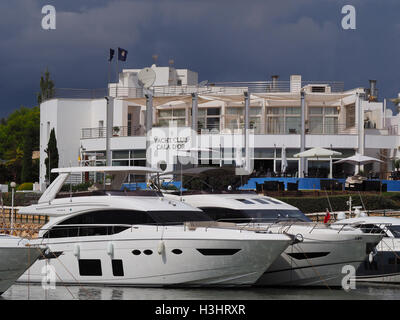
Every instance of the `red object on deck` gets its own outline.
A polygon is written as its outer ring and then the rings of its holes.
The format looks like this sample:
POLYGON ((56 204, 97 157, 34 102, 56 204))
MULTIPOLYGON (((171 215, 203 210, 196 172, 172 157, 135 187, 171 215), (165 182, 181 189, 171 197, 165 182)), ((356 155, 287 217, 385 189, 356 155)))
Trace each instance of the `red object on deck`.
POLYGON ((326 214, 324 218, 324 223, 328 223, 330 219, 331 216, 329 211, 327 210, 326 209, 326 214))

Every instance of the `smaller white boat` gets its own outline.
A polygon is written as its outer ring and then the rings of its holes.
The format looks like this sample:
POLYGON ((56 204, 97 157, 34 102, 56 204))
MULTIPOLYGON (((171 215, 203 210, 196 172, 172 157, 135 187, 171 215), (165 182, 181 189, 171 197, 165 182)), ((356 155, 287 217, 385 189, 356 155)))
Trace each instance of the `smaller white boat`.
POLYGON ((31 246, 27 239, 12 236, 4 234, 0 234, 0 295, 7 291, 24 272, 39 258, 42 253, 41 249, 36 246, 31 246))
POLYGON ((340 220, 335 223, 346 224, 359 229, 366 233, 384 233, 384 236, 377 246, 375 251, 358 267, 356 274, 356 281, 395 283, 400 283, 400 219, 398 218, 377 216, 362 216, 358 217, 340 220))

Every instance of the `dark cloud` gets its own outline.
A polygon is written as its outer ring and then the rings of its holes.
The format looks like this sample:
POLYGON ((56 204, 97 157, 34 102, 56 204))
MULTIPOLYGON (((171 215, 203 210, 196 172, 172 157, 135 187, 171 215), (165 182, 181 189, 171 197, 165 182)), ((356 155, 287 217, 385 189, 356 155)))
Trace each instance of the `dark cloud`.
POLYGON ((284 81, 292 74, 302 74, 304 79, 344 81, 346 88, 368 85, 368 79, 377 78, 381 97, 393 97, 399 91, 398 82, 400 24, 398 17, 400 3, 396 0, 379 1, 365 0, 350 1, 318 0, 247 1, 143 0, 133 1, 123 0, 107 1, 103 0, 57 1, 18 0, 0 2, 1 18, 0 64, 2 72, 0 83, 2 98, 0 116, 4 116, 21 104, 31 106, 35 104, 35 94, 38 90, 40 73, 48 67, 58 87, 93 88, 105 87, 107 80, 107 56, 109 47, 123 47, 129 51, 128 60, 124 67, 143 67, 152 64, 151 54, 159 53, 159 64, 166 65, 171 57, 179 68, 189 68, 198 72, 200 79, 237 81, 244 80, 266 80, 273 74, 279 74, 284 81), (41 29, 41 7, 46 4, 53 4, 57 10, 57 31, 46 31, 41 29), (353 4, 357 11, 357 30, 346 30, 341 29, 341 7, 346 4, 353 4))

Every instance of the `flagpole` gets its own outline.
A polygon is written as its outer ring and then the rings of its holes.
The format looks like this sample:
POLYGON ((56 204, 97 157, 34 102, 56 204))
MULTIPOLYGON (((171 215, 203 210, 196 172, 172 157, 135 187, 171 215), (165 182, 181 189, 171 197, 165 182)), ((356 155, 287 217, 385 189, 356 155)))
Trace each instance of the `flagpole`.
POLYGON ((120 49, 118 47, 118 51, 116 53, 116 97, 118 93, 117 91, 118 87, 119 79, 118 75, 119 75, 118 63, 119 59, 119 53, 120 49))

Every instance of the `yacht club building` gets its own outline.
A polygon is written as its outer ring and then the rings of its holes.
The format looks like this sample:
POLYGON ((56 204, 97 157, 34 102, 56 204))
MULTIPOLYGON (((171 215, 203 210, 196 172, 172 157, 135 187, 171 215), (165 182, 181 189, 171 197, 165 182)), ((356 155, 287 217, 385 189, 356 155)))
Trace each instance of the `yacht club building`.
MULTIPOLYGON (((287 161, 286 176, 326 176, 329 170, 329 159, 308 158, 302 169, 300 160, 292 156, 302 150, 317 147, 328 148, 342 153, 336 160, 359 153, 381 159, 384 163, 364 165, 364 171, 379 178, 387 178, 392 168, 392 160, 397 157, 399 143, 398 126, 400 118, 393 115, 391 110, 386 108, 386 102, 377 102, 376 81, 370 81, 369 88, 344 89, 344 83, 329 81, 309 81, 302 79, 301 75, 293 75, 286 81, 279 80, 278 76, 273 76, 271 80, 254 82, 198 82, 198 74, 188 69, 176 69, 172 66, 166 67, 153 66, 156 76, 154 84, 146 90, 139 84, 138 75, 141 69, 124 69, 119 75, 119 83, 109 83, 108 90, 68 90, 56 89, 54 97, 41 104, 40 159, 40 185, 45 186, 46 168, 44 162, 51 129, 55 128, 59 153, 59 166, 104 165, 106 160, 106 131, 108 119, 113 133, 109 140, 112 165, 146 165, 146 126, 156 128, 166 127, 172 122, 182 128, 193 128, 198 134, 197 139, 202 141, 201 148, 214 148, 217 138, 233 132, 240 134, 246 125, 246 93, 249 107, 248 124, 254 135, 253 155, 255 174, 266 175, 279 174, 281 168, 282 152, 284 148, 287 161), (146 94, 152 96, 151 118, 145 114, 149 104, 146 94), (112 108, 107 117, 107 100, 104 96, 111 96, 112 108)), ((347 164, 333 166, 333 177, 340 177, 354 173, 354 166, 347 164)), ((199 161, 211 164, 210 156, 201 151, 199 161)), ((218 165, 224 165, 226 160, 222 155, 218 165)))

